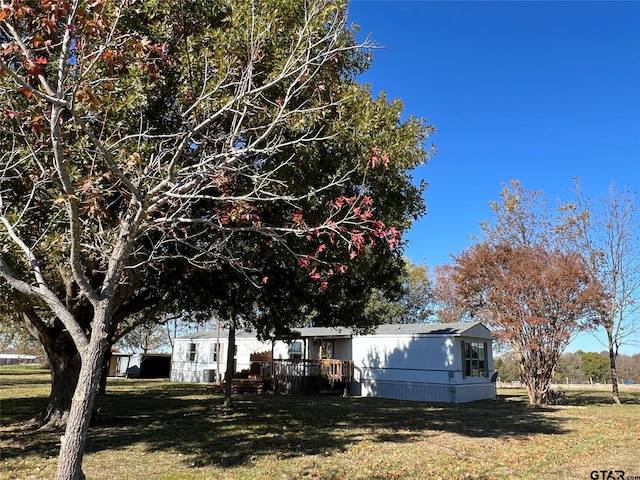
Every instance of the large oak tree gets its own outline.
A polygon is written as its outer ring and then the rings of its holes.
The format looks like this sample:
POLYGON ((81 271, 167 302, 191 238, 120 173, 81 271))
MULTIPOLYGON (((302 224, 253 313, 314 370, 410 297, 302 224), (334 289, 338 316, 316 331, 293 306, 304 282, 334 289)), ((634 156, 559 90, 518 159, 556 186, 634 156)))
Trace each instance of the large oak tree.
POLYGON ((74 392, 61 448, 57 479, 84 479, 81 466, 92 407, 104 356, 119 327, 135 315, 176 308, 191 295, 196 304, 206 298, 205 286, 228 265, 270 283, 235 245, 253 241, 275 258, 285 254, 320 291, 328 291, 353 260, 372 251, 379 256, 398 248, 411 220, 422 213, 421 188, 412 185, 409 170, 428 156, 421 144, 432 129, 413 118, 401 122, 401 103, 373 98, 355 79, 368 65, 369 40, 357 43, 343 3, 324 0, 285 0, 212 2, 205 0, 187 2, 42 0, 26 3, 15 0, 0 8, 0 268, 3 302, 26 321, 41 340, 61 380, 66 400, 74 392))

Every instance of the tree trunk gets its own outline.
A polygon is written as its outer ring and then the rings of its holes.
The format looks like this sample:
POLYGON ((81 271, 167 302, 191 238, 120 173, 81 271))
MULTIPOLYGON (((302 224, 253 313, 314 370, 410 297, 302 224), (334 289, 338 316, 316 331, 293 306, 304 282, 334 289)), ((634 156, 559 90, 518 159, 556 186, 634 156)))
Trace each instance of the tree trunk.
POLYGON ((230 317, 228 337, 228 342, 227 357, 225 378, 224 397, 224 406, 226 407, 231 405, 232 401, 232 379, 235 372, 235 341, 236 319, 235 312, 232 307, 232 312, 230 313, 230 317))
POLYGON ((105 334, 97 329, 104 330, 98 322, 94 322, 94 328, 90 342, 84 353, 78 383, 72 403, 67 422, 65 433, 62 438, 56 480, 84 480, 85 476, 82 470, 82 464, 85 448, 88 429, 91 420, 93 403, 98 390, 103 359, 109 345, 105 334))
POLYGON ((99 395, 105 395, 107 386, 107 379, 109 374, 109 370, 110 362, 112 357, 111 348, 109 348, 104 356, 100 377, 98 392, 99 395))
POLYGON ((78 383, 81 367, 80 355, 76 352, 70 353, 66 350, 48 355, 51 367, 51 389, 48 404, 45 411, 41 413, 37 421, 42 430, 46 430, 65 429, 68 416, 76 388, 78 383))
POLYGON ((23 312, 23 319, 28 330, 42 345, 46 354, 51 374, 51 388, 48 403, 46 409, 35 417, 31 424, 44 430, 53 430, 65 428, 73 397, 78 382, 81 366, 81 358, 73 341, 62 323, 57 321, 50 325, 46 323, 32 310, 23 312))
POLYGON ((540 382, 533 380, 529 380, 526 385, 530 406, 543 406, 547 404, 548 384, 546 388, 540 382))
POLYGON ((616 362, 617 358, 617 353, 613 339, 611 334, 608 330, 607 332, 609 339, 609 351, 610 367, 612 390, 612 401, 616 404, 620 404, 618 379, 617 372, 616 362))
POLYGON ((521 360, 520 366, 521 370, 521 377, 526 387, 530 406, 543 406, 547 404, 548 398, 548 393, 550 381, 552 379, 546 377, 538 368, 535 372, 527 371, 521 360))
POLYGON ((95 311, 89 344, 80 352, 82 356, 82 364, 77 386, 73 397, 65 431, 60 443, 60 455, 58 459, 58 469, 56 473, 56 480, 84 480, 85 476, 82 470, 82 463, 93 406, 93 402, 98 390, 104 357, 110 345, 108 340, 109 336, 107 332, 108 319, 111 313, 108 301, 100 308, 96 308, 95 311))

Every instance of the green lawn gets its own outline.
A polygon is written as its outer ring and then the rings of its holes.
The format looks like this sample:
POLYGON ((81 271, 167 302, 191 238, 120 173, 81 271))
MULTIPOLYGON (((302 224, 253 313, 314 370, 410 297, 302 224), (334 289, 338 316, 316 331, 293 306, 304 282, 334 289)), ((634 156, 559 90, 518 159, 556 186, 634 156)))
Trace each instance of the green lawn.
MULTIPOLYGON (((502 390, 497 400, 458 405, 432 404, 379 399, 306 396, 239 395, 231 409, 221 407, 221 397, 200 385, 153 381, 111 380, 106 397, 97 400, 102 412, 110 415, 103 425, 92 427, 84 466, 88 479, 440 479, 589 479, 591 470, 624 470, 627 475, 640 475, 640 389, 624 389, 621 407, 608 404, 608 391, 570 390, 564 404, 543 409, 529 408, 523 390, 502 390)), ((49 479, 54 474, 60 434, 26 431, 20 426, 46 403, 48 375, 43 371, 0 367, 0 479, 49 479)))

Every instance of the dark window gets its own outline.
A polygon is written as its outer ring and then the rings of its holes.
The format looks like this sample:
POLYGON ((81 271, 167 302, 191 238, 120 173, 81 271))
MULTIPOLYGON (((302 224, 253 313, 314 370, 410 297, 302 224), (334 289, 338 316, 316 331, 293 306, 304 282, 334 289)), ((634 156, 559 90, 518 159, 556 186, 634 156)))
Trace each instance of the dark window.
POLYGON ((213 346, 213 361, 217 361, 218 360, 218 356, 220 349, 220 345, 217 341, 213 346))
POLYGON ((289 344, 289 358, 292 359, 302 359, 302 342, 300 341, 293 341, 293 342, 289 344))
POLYGON ((472 377, 487 376, 487 343, 479 342, 463 342, 464 366, 464 377, 472 377))
POLYGON ((195 362, 196 360, 196 344, 194 343, 190 343, 189 346, 188 358, 190 362, 195 362))

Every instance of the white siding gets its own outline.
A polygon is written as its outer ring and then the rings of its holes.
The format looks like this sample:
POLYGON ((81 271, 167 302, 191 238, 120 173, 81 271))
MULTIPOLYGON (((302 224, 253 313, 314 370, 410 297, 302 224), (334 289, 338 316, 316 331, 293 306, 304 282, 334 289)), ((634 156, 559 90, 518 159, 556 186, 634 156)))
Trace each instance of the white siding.
POLYGON ((484 383, 463 384, 456 385, 456 389, 454 398, 456 403, 462 403, 479 400, 488 399, 496 399, 496 387, 494 383, 488 382, 482 382, 484 383))
MULTIPOLYGON (((349 389, 352 394, 357 395, 425 401, 459 403, 495 397, 495 385, 487 378, 493 373, 492 342, 489 331, 479 323, 468 328, 455 331, 421 332, 415 333, 401 332, 402 328, 375 334, 345 338, 343 330, 337 333, 333 341, 333 357, 342 360, 354 360, 354 380, 349 389), (486 376, 465 376, 462 342, 483 342, 487 344, 486 376)), ((176 339, 171 376, 172 381, 201 382, 209 381, 209 374, 217 370, 217 363, 213 357, 215 339, 209 336, 205 338, 176 339), (189 346, 192 342, 196 347, 196 357, 192 362, 189 358, 189 346)), ((237 338, 236 372, 250 367, 250 354, 272 350, 274 359, 289 359, 289 346, 285 341, 261 342, 247 333, 237 338)), ((317 330, 306 334, 304 358, 317 358, 319 341, 314 345, 317 330)), ((224 375, 226 368, 227 338, 220 338, 220 375, 224 375)), ((323 338, 328 340, 332 337, 323 331, 323 338)), ((411 331, 416 332, 416 326, 409 326, 411 331)))
POLYGON ((39 363, 39 358, 33 355, 4 353, 0 355, 0 365, 30 364, 39 363))
MULTIPOLYGON (((224 377, 226 370, 228 343, 226 338, 220 338, 220 358, 219 363, 215 358, 215 344, 217 339, 213 338, 199 339, 192 339, 184 338, 175 340, 171 374, 171 381, 205 383, 213 380, 219 364, 220 369, 219 374, 224 377), (190 344, 196 344, 196 357, 194 361, 190 361, 190 344)), ((236 339, 237 352, 235 357, 236 361, 236 372, 250 368, 250 354, 271 350, 271 342, 262 342, 252 337, 242 337, 236 339)))
MULTIPOLYGON (((495 398, 495 386, 485 377, 471 377, 463 378, 462 339, 447 335, 371 335, 353 338, 352 344, 355 369, 354 382, 351 388, 351 393, 366 396, 377 396, 387 398, 458 403, 487 398, 495 398)), ((491 339, 463 338, 467 340, 488 342, 488 367, 492 372, 491 347, 491 339)))
POLYGON ((445 383, 449 381, 449 371, 461 370, 460 345, 450 337, 438 336, 363 336, 353 338, 352 352, 355 365, 361 369, 363 378, 371 378, 393 380, 445 383))
POLYGON ((448 385, 404 381, 374 380, 365 380, 362 384, 362 395, 405 400, 435 402, 452 402, 455 398, 455 388, 448 385))
POLYGON ((399 381, 377 380, 366 380, 361 383, 361 395, 405 400, 451 403, 462 403, 486 399, 495 399, 495 384, 487 382, 472 384, 441 384, 399 381))

